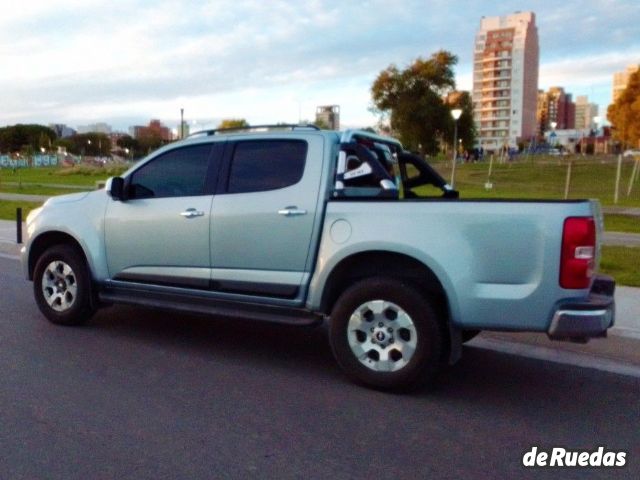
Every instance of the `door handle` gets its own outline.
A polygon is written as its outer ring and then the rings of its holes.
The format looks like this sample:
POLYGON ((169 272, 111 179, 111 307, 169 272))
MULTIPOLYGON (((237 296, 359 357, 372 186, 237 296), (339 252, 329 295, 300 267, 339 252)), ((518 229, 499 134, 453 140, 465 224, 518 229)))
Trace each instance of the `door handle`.
POLYGON ((201 216, 205 216, 203 211, 198 211, 194 208, 189 208, 184 211, 180 213, 181 216, 187 218, 192 218, 201 216))
POLYGON ((278 214, 289 217, 290 216, 295 216, 306 215, 307 211, 303 209, 299 209, 295 206, 289 206, 282 209, 278 210, 278 214))

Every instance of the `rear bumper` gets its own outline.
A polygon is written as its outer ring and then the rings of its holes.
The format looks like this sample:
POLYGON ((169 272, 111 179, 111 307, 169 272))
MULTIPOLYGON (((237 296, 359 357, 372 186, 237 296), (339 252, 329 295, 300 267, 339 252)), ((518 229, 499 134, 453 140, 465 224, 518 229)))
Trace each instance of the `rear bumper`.
POLYGON ((594 281, 590 292, 587 298, 583 300, 571 300, 562 302, 558 304, 552 318, 548 333, 550 338, 558 340, 566 340, 583 341, 589 338, 598 337, 606 337, 607 329, 614 325, 615 317, 615 303, 614 299, 615 281, 610 277, 599 274, 594 281))

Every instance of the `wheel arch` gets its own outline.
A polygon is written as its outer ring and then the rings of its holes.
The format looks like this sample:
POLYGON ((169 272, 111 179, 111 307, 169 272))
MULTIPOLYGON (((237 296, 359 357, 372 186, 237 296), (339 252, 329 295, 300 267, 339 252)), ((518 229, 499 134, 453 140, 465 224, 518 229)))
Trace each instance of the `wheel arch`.
POLYGON ((36 237, 32 242, 29 250, 28 265, 28 276, 29 280, 33 280, 34 270, 40 256, 49 248, 55 245, 69 245, 78 251, 83 257, 89 269, 89 259, 80 242, 70 234, 60 231, 47 231, 36 237))
POLYGON ((321 299, 321 311, 328 315, 339 296, 348 286, 356 281, 369 277, 378 276, 386 276, 407 281, 414 285, 422 293, 428 295, 441 305, 443 311, 439 312, 448 322, 449 316, 449 302, 444 288, 438 277, 429 267, 419 260, 408 255, 389 251, 379 251, 362 252, 351 255, 343 259, 334 267, 325 283, 321 299))

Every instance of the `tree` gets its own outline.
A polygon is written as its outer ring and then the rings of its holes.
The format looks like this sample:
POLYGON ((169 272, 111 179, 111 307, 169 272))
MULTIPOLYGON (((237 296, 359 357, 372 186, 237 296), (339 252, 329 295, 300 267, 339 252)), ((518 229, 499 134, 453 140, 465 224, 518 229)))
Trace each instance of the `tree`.
POLYGON ((27 146, 33 151, 38 151, 42 148, 50 149, 57 136, 54 131, 46 126, 34 124, 25 125, 21 124, 16 125, 0 128, 0 152, 17 152, 21 151, 27 146))
MULTIPOLYGON (((380 73, 370 88, 375 109, 381 116, 388 116, 392 130, 398 132, 400 139, 411 148, 419 150, 422 154, 437 152, 440 139, 449 139, 453 137, 453 121, 450 114, 450 107, 444 100, 455 88, 454 74, 452 68, 457 62, 457 57, 449 52, 442 50, 432 55, 428 60, 419 58, 402 71, 396 65, 391 65, 380 73)), ((474 133, 472 129, 470 134, 465 123, 459 123, 459 134, 464 140, 474 133)), ((466 116, 471 115, 470 103, 464 107, 466 116)))
MULTIPOLYGON (((136 158, 144 154, 139 142, 134 138, 129 135, 124 135, 117 139, 117 146, 124 151, 125 149, 128 150, 128 156, 136 158)), ((127 152, 124 153, 127 154, 127 152)))
POLYGON ((69 142, 67 149, 68 152, 77 155, 100 156, 109 156, 111 149, 111 140, 106 134, 93 132, 91 133, 73 135, 67 139, 69 142))
POLYGON ((630 146, 636 147, 640 145, 640 68, 630 76, 627 86, 621 93, 615 103, 609 106, 607 113, 607 117, 613 126, 613 136, 623 144, 623 148, 630 146))
POLYGON ((236 128, 240 128, 249 127, 249 123, 244 119, 223 119, 217 128, 219 129, 236 128))
MULTIPOLYGON (((469 150, 473 149, 475 141, 475 127, 473 117, 473 105, 470 93, 463 91, 456 91, 449 94, 445 102, 451 110, 456 109, 461 109, 462 113, 458 121, 458 137, 459 143, 465 150, 469 150)), ((444 136, 449 145, 453 142, 455 123, 450 113, 447 118, 450 125, 444 136)))

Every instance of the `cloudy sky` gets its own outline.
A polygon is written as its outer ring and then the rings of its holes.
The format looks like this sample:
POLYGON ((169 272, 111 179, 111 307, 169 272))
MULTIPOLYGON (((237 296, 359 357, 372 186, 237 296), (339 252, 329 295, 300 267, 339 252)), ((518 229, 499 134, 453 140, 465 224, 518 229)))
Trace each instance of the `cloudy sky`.
POLYGON ((611 99, 612 73, 640 60, 640 2, 636 0, 487 1, 425 0, 338 0, 212 0, 208 1, 120 0, 0 0, 0 126, 17 123, 66 123, 72 127, 104 120, 120 130, 158 117, 174 128, 178 124, 181 106, 185 109, 185 119, 196 126, 215 126, 221 118, 242 117, 254 124, 313 119, 316 105, 340 104, 342 126, 368 126, 377 122, 370 110, 369 88, 377 73, 392 63, 403 67, 419 56, 427 57, 439 49, 449 50, 460 58, 455 70, 459 89, 471 89, 473 41, 482 16, 504 15, 519 10, 536 12, 540 44, 540 89, 559 84, 575 95, 586 95, 604 109, 611 99))

